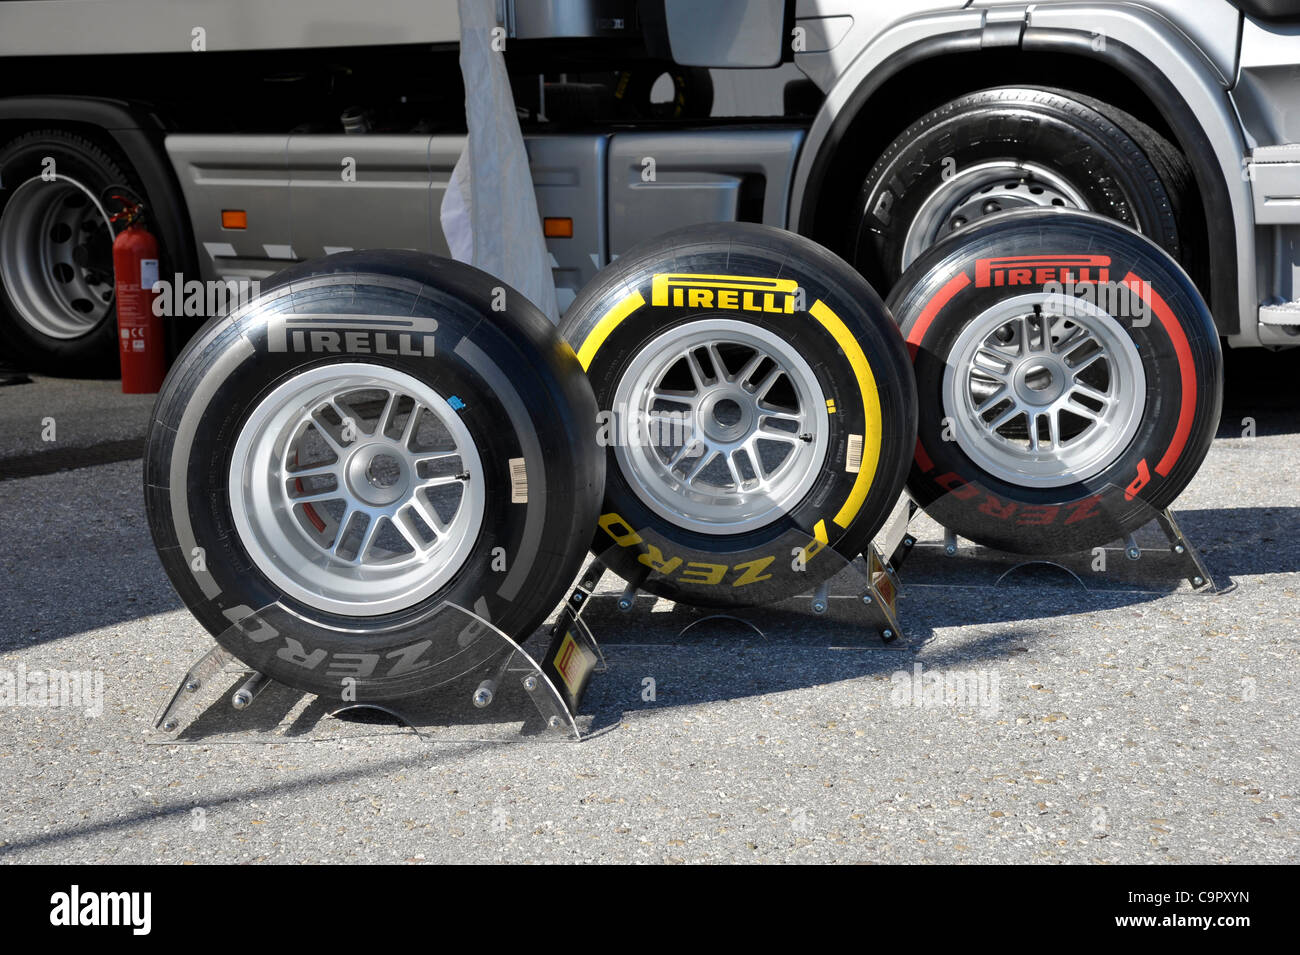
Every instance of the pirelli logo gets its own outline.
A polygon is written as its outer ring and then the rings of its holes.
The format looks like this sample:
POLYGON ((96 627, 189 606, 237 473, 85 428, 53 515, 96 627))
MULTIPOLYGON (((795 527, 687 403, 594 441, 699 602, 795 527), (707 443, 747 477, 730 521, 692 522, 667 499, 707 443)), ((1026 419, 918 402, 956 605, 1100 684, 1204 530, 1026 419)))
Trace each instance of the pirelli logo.
POLYGON ((289 313, 271 317, 267 323, 267 347, 270 352, 299 352, 395 355, 417 357, 433 357, 438 322, 430 317, 391 317, 359 315, 289 313))
POLYGON ((652 305, 710 309, 739 310, 780 314, 793 314, 799 285, 796 280, 722 275, 694 274, 665 274, 655 274, 652 280, 652 305))
POLYGON ((1047 255, 1000 257, 977 260, 975 270, 975 287, 1028 286, 1040 286, 1055 282, 1063 284, 1083 284, 1109 281, 1110 256, 1104 255, 1068 254, 1047 254, 1047 255))

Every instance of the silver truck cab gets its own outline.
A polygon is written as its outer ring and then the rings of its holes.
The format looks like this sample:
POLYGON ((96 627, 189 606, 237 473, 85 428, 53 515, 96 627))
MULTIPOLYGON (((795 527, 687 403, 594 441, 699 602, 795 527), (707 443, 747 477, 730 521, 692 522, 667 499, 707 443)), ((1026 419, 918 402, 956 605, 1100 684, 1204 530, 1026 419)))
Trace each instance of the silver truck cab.
MULTIPOLYGON (((1300 6, 1296 0, 1036 0, 1032 3, 944 0, 719 0, 573 0, 557 3, 500 0, 498 13, 543 217, 564 223, 548 240, 562 308, 600 267, 641 240, 692 221, 747 220, 782 226, 815 238, 859 266, 883 293, 915 250, 982 213, 1023 204, 1081 205, 1130 222, 1174 253, 1198 282, 1230 346, 1300 344, 1296 246, 1300 219, 1300 6), (1006 125, 1027 110, 1041 127, 1036 144, 1006 125), (945 124, 951 124, 972 150, 942 153, 945 124)), ((213 282, 260 278, 294 261, 355 247, 402 247, 447 254, 437 212, 465 133, 456 84, 456 4, 447 0, 379 0, 359 18, 351 3, 157 3, 146 0, 6 0, 0 14, 0 335, 28 361, 92 368, 111 341, 112 297, 103 275, 105 212, 93 201, 120 175, 146 196, 163 250, 162 274, 213 282), (20 191, 52 154, 67 173, 63 201, 26 208, 20 191), (85 241, 75 249, 54 241, 60 222, 85 241), (357 175, 341 189, 340 166, 350 162, 357 175)))

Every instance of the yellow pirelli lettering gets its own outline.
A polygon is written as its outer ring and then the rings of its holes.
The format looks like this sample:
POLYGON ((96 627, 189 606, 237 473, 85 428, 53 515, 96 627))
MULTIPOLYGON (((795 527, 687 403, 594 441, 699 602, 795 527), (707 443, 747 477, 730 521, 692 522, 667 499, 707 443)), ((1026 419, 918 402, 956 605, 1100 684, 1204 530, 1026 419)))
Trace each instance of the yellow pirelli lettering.
POLYGON ((584 371, 588 370, 593 358, 610 334, 631 314, 646 303, 640 292, 633 292, 612 306, 596 324, 581 345, 578 352, 578 358, 584 371))
POLYGON ((847 528, 861 508, 871 487, 878 463, 882 436, 882 419, 878 389, 873 373, 860 344, 832 309, 819 299, 809 308, 809 313, 828 330, 850 362, 863 401, 864 427, 862 454, 859 470, 848 497, 832 520, 841 527, 847 528))
POLYGON ((664 306, 756 311, 779 314, 793 314, 798 285, 797 280, 709 274, 661 273, 653 276, 651 286, 651 304, 656 307, 664 306))

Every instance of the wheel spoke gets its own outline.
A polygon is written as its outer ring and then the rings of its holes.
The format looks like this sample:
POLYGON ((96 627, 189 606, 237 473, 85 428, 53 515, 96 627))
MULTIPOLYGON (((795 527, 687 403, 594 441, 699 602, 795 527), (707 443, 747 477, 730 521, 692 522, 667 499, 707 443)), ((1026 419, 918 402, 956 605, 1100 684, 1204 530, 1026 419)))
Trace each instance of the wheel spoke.
POLYGON ((342 517, 340 518, 330 550, 332 555, 338 556, 340 546, 346 538, 351 524, 355 517, 362 512, 351 506, 349 502, 342 517))
POLYGON ((311 492, 301 495, 291 496, 289 499, 292 505, 313 503, 324 501, 341 499, 346 497, 346 493, 340 487, 336 487, 327 491, 311 492))
POLYGON ((732 380, 733 381, 743 386, 749 383, 751 376, 756 372, 767 356, 756 350, 752 358, 748 360, 742 368, 732 380))
POLYGON ((694 349, 687 352, 685 357, 693 380, 696 386, 697 391, 702 391, 708 382, 694 349))
POLYGON ((1018 403, 1013 402, 1009 409, 1004 412, 992 421, 986 423, 986 427, 990 432, 994 432, 1019 416, 1025 413, 1025 409, 1021 407, 1018 403))
POLYGON ((330 476, 339 478, 340 461, 337 459, 327 464, 316 465, 296 470, 285 469, 285 473, 288 478, 298 479, 330 476))
POLYGON ((997 390, 989 396, 978 403, 975 407, 976 413, 981 413, 987 410, 998 402, 1005 399, 1007 388, 1005 383, 999 382, 997 390))
POLYGON ((719 453, 710 445, 706 445, 705 450, 685 479, 688 485, 692 483, 695 479, 719 453))
POLYGON ((802 443, 797 434, 787 431, 770 427, 765 420, 759 424, 758 432, 754 438, 760 437, 765 440, 771 440, 796 445, 802 443))
POLYGON ((402 536, 417 554, 423 553, 428 547, 413 524, 415 508, 409 505, 397 512, 397 516, 391 522, 394 527, 402 536))
POLYGON ((784 373, 783 369, 778 365, 765 376, 763 380, 752 393, 756 401, 761 401, 784 373))
POLYGON ((412 497, 410 506, 414 508, 421 519, 433 532, 439 540, 447 534, 447 525, 437 515, 422 497, 417 493, 412 497))
POLYGON ((367 554, 372 546, 377 535, 381 522, 388 520, 386 517, 370 514, 358 548, 352 560, 353 563, 359 564, 363 563, 367 554))
POLYGON ((377 436, 384 436, 390 423, 390 416, 396 404, 398 395, 396 391, 389 391, 384 406, 379 415, 377 421, 374 434, 377 436))
POLYGON ((410 450, 410 443, 415 434, 419 418, 423 410, 423 405, 416 400, 413 404, 399 440, 399 443, 402 448, 408 451, 410 450))

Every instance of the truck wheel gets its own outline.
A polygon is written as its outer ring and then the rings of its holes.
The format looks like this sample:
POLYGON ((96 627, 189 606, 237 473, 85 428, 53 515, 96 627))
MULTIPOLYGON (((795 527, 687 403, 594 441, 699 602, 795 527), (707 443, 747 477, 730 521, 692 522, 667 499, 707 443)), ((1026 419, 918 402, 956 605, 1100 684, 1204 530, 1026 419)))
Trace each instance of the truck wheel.
POLYGON ((898 283, 888 302, 913 354, 920 406, 917 446, 907 488, 938 522, 971 540, 1014 553, 1071 553, 1113 541, 1146 522, 1184 489, 1203 461, 1217 427, 1222 399, 1222 356, 1211 314, 1186 273, 1151 241, 1096 214, 1033 209, 996 216, 924 252, 898 283))
POLYGON ((82 136, 58 130, 42 130, 21 135, 0 150, 0 341, 32 369, 67 375, 111 376, 118 372, 112 248, 114 234, 100 196, 109 185, 124 184, 140 192, 123 165, 94 142, 82 136))
POLYGON ((218 640, 245 663, 290 686, 321 694, 338 693, 340 672, 355 677, 358 699, 386 699, 418 693, 457 675, 446 666, 464 647, 430 632, 424 621, 445 601, 466 608, 522 640, 541 623, 576 575, 597 521, 605 462, 592 437, 595 401, 574 355, 543 315, 522 296, 476 269, 413 252, 369 251, 336 255, 278 272, 260 298, 206 327, 183 351, 165 382, 146 444, 147 515, 165 570, 187 606, 218 640), (258 624, 231 627, 256 611, 258 624))
POLYGON ((1018 208, 1055 208, 1093 211, 1135 228, 1178 259, 1183 251, 1169 189, 1152 161, 1117 122, 1085 103, 1057 91, 1031 88, 998 88, 965 95, 927 114, 899 135, 869 171, 859 195, 854 261, 869 281, 889 289, 922 252, 943 237, 967 228, 982 217, 1018 208))
POLYGON ((806 239, 768 227, 733 223, 681 229, 634 248, 593 280, 569 308, 560 328, 576 349, 596 392, 609 464, 605 503, 593 549, 619 574, 664 597, 704 605, 742 605, 766 602, 806 591, 844 565, 835 555, 816 556, 825 546, 852 560, 880 527, 901 491, 915 429, 915 394, 901 337, 876 294, 845 262, 806 239))

